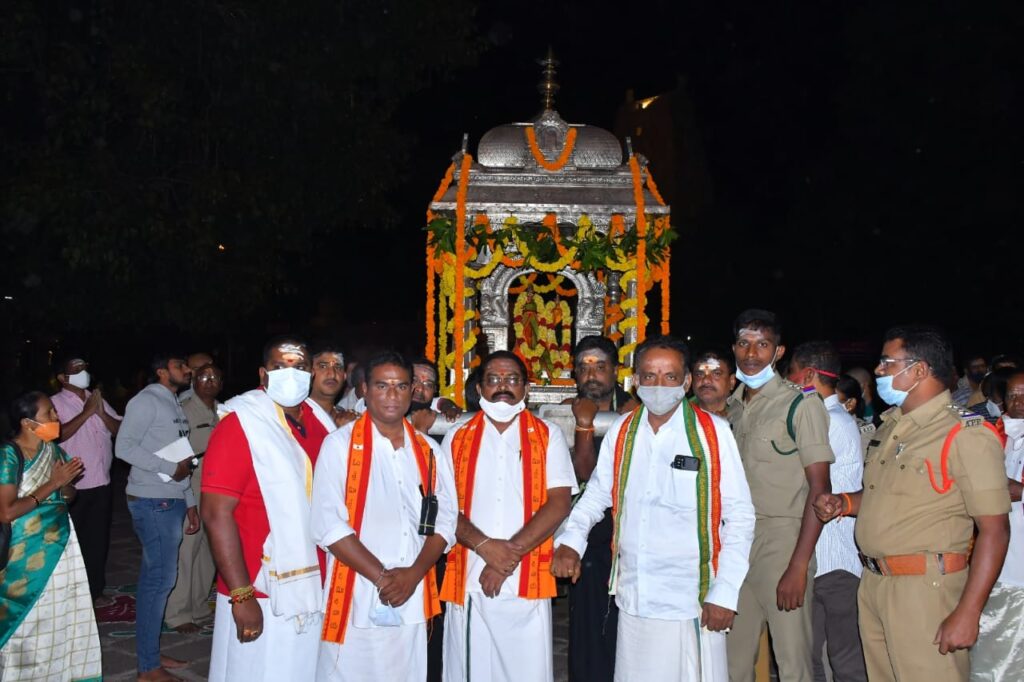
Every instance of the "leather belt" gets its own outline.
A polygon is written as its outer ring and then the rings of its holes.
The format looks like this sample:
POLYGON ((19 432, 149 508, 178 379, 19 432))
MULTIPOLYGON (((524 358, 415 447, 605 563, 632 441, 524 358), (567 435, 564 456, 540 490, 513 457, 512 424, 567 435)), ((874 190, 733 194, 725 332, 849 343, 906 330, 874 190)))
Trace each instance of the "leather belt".
POLYGON ((883 576, 901 576, 924 575, 928 572, 928 567, 930 563, 936 566, 939 574, 943 575, 964 570, 968 564, 969 555, 965 553, 920 553, 918 554, 896 555, 878 558, 873 558, 860 554, 860 559, 863 566, 875 574, 883 576))

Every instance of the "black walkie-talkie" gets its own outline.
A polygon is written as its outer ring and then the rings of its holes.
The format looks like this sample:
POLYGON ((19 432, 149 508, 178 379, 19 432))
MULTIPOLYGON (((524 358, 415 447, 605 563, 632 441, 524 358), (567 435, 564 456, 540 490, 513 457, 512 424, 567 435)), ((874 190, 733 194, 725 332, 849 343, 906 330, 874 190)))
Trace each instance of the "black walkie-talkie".
POLYGON ((432 536, 435 531, 435 526, 438 509, 438 500, 434 493, 432 480, 433 476, 434 456, 433 450, 430 448, 430 456, 426 481, 428 487, 426 491, 420 485, 420 491, 423 496, 418 529, 418 534, 422 536, 432 536))

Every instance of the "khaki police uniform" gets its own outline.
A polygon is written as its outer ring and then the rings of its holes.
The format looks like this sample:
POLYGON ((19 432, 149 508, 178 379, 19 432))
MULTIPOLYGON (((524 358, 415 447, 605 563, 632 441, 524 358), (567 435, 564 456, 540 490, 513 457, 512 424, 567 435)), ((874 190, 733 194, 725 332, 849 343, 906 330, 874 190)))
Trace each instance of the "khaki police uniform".
POLYGON ((809 488, 804 469, 818 462, 832 463, 835 459, 828 440, 828 416, 822 400, 812 391, 801 399, 793 413, 792 422, 795 440, 789 436, 787 423, 792 405, 801 395, 802 389, 776 375, 747 402, 742 401, 745 386, 740 385, 729 399, 728 411, 746 474, 756 514, 755 535, 750 555, 750 568, 739 595, 738 610, 728 641, 729 673, 731 682, 753 682, 761 632, 767 622, 781 679, 790 682, 808 682, 812 679, 811 658, 812 632, 811 619, 812 591, 816 568, 813 553, 809 564, 804 607, 788 612, 777 609, 777 586, 789 563, 799 535, 809 488))
POLYGON ((868 447, 864 470, 864 488, 855 533, 862 554, 868 558, 858 594, 860 628, 869 680, 878 681, 931 682, 968 681, 970 656, 965 649, 942 656, 933 642, 940 624, 957 606, 968 577, 968 569, 955 570, 971 548, 974 525, 972 517, 1006 515, 1010 508, 1002 447, 997 437, 983 424, 984 419, 953 404, 950 392, 946 391, 906 414, 894 407, 882 415, 883 424, 868 447), (908 555, 924 555, 924 575, 878 575, 877 564, 888 565, 886 558, 908 555), (948 476, 943 479, 941 453, 947 436, 959 423, 961 430, 955 435, 948 453, 948 476), (937 554, 957 555, 940 559, 937 554))

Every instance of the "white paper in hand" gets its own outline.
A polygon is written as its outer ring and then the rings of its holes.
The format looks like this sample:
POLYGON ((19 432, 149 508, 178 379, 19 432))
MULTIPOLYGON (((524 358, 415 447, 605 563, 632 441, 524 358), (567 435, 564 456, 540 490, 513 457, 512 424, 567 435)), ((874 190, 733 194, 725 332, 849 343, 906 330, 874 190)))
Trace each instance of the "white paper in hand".
MULTIPOLYGON (((177 463, 195 457, 187 437, 181 437, 153 454, 169 462, 177 463)), ((171 482, 173 478, 163 473, 158 473, 161 480, 165 482, 171 482)))

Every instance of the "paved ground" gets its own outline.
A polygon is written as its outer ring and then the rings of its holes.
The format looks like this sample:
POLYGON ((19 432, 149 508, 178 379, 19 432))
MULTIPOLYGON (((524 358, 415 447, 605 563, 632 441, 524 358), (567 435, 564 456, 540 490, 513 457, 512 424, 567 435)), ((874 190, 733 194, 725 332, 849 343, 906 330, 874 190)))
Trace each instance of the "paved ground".
MULTIPOLYGON (((133 531, 123 492, 125 472, 115 465, 115 486, 120 492, 115 493, 111 549, 107 570, 107 584, 113 588, 119 586, 130 592, 137 580, 140 549, 133 531)), ((104 680, 117 682, 136 679, 134 623, 111 623, 99 625, 103 657, 104 680)), ((182 635, 168 629, 161 637, 162 653, 176 658, 191 661, 189 667, 174 672, 185 680, 206 680, 209 668, 210 647, 211 639, 209 634, 182 635)), ((561 598, 555 601, 555 679, 559 682, 567 681, 567 599, 561 598)))

